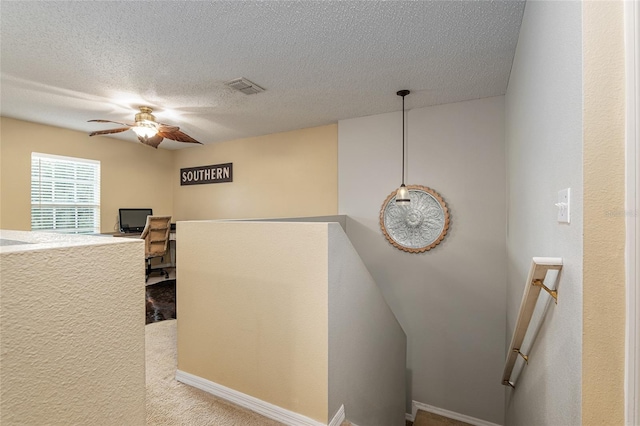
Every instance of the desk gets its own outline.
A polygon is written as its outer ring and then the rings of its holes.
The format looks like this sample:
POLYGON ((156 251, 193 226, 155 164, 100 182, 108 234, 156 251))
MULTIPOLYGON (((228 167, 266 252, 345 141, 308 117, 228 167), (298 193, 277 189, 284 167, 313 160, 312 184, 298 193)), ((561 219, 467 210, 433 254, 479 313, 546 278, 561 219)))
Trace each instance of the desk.
MULTIPOLYGON (((110 235, 116 237, 138 238, 140 238, 142 234, 143 233, 128 233, 115 232, 111 233, 106 233, 102 235, 110 235)), ((171 230, 170 235, 170 241, 175 241, 176 239, 176 232, 171 230)))

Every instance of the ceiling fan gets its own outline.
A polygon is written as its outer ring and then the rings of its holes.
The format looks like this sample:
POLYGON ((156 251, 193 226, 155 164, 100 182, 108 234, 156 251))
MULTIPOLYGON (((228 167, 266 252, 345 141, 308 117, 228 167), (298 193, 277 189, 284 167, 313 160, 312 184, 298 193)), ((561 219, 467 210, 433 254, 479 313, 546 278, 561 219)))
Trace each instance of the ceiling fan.
POLYGON ((133 130, 141 143, 157 148, 164 138, 174 140, 180 142, 202 144, 179 130, 179 127, 156 122, 155 117, 152 113, 152 108, 145 106, 139 106, 140 112, 135 115, 135 123, 118 122, 107 120, 103 120, 97 119, 88 121, 90 122, 113 123, 122 125, 126 127, 105 130, 92 132, 89 136, 110 134, 123 132, 129 130, 133 130))

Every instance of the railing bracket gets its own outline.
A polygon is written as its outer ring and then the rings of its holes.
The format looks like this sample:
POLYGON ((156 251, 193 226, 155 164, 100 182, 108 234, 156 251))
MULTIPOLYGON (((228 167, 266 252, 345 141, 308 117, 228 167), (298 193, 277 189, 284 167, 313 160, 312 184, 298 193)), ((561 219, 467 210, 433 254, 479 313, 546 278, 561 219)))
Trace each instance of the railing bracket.
POLYGON ((515 348, 514 347, 513 352, 515 352, 522 357, 527 365, 528 365, 528 356, 523 354, 519 349, 515 348))
POLYGON ((511 382, 507 380, 504 380, 502 384, 506 386, 510 386, 511 388, 515 389, 515 385, 511 382))
POLYGON ((532 281, 532 285, 540 287, 544 290, 554 298, 556 304, 557 304, 558 298, 558 294, 557 290, 555 290, 549 289, 545 284, 544 286, 543 280, 537 279, 532 281))

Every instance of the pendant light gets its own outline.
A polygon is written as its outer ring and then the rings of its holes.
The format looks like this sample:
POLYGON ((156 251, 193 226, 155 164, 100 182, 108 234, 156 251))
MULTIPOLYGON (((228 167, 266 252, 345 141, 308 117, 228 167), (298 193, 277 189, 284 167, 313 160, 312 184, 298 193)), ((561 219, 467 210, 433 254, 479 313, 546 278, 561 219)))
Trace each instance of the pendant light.
POLYGON ((410 90, 401 90, 397 92, 397 95, 402 97, 402 183, 396 192, 395 201, 397 205, 408 205, 410 202, 409 190, 406 187, 404 182, 405 172, 405 106, 404 99, 406 95, 410 94, 410 90))

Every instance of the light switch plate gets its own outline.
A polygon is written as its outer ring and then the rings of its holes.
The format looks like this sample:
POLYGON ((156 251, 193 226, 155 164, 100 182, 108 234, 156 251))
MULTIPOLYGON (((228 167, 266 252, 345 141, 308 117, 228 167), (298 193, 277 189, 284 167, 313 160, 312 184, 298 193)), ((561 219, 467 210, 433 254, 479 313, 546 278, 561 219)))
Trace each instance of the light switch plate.
POLYGON ((570 223, 570 188, 567 188, 558 192, 558 203, 555 204, 558 208, 558 214, 557 219, 559 223, 570 223))

